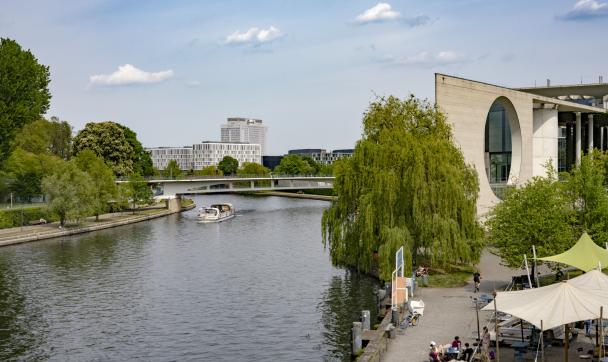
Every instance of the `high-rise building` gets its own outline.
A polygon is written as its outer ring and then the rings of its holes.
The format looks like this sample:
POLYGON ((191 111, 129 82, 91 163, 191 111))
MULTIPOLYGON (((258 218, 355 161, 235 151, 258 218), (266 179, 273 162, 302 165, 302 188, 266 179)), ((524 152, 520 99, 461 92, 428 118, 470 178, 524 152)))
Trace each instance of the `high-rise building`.
POLYGON ((266 155, 266 136, 267 128, 263 125, 263 121, 259 119, 239 118, 228 118, 226 124, 221 125, 221 142, 260 144, 262 155, 266 155))
POLYGON ((170 160, 175 160, 178 164, 181 170, 200 170, 205 167, 210 166, 217 166, 220 161, 226 156, 230 156, 238 160, 239 164, 249 162, 262 164, 261 148, 260 144, 233 143, 215 142, 206 141, 201 143, 190 146, 178 147, 159 147, 146 149, 150 152, 152 162, 154 167, 160 170, 166 169, 170 160))

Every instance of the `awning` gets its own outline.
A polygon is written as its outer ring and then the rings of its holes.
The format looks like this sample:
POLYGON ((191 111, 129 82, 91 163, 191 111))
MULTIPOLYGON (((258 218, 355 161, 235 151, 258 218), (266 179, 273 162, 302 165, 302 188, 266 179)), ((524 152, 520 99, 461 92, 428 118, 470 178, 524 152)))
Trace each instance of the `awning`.
POLYGON ((581 289, 593 291, 596 290, 601 290, 608 291, 608 276, 600 271, 598 270, 592 270, 573 279, 567 280, 567 284, 568 283, 577 287, 581 289))
MULTIPOLYGON (((527 321, 540 329, 542 320, 544 331, 558 326, 583 320, 596 319, 600 317, 600 308, 603 307, 604 315, 608 312, 608 290, 586 290, 566 282, 561 282, 547 286, 519 291, 498 292, 495 299, 497 310, 527 321)), ((481 310, 494 310, 494 303, 491 302, 481 310)))
POLYGON ((538 260, 556 262, 569 265, 577 268, 586 272, 597 268, 601 265, 601 269, 608 267, 608 251, 594 243, 587 233, 583 233, 583 234, 576 244, 571 248, 565 252, 553 256, 538 258, 538 260))

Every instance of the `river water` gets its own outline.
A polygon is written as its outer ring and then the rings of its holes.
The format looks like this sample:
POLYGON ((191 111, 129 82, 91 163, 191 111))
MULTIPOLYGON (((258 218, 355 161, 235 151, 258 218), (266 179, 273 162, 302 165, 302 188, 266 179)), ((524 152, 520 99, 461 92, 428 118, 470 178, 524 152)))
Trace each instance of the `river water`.
POLYGON ((371 309, 375 321, 375 280, 346 270, 333 267, 321 240, 320 218, 328 202, 274 197, 251 197, 231 195, 194 197, 198 205, 229 201, 237 207, 238 217, 219 224, 197 224, 195 210, 151 221, 68 238, 43 241, 0 248, 0 360, 107 361, 309 361, 350 359, 350 329, 362 309, 371 309))

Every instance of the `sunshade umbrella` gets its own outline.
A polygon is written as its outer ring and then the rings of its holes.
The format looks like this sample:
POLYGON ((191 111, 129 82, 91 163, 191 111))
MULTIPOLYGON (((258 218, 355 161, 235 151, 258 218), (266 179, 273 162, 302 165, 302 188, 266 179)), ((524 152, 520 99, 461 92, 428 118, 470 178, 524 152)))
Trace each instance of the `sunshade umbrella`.
POLYGON ((556 262, 569 265, 577 268, 586 272, 599 267, 604 268, 608 267, 608 251, 594 243, 587 233, 583 233, 581 237, 573 247, 563 253, 548 257, 538 258, 538 260, 556 262))

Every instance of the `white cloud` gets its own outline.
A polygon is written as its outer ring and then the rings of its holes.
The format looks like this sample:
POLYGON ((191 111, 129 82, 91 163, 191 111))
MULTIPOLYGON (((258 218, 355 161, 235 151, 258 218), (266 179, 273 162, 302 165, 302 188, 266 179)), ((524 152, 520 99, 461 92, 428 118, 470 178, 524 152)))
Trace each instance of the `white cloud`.
POLYGON ((558 18, 565 20, 582 21, 589 20, 602 17, 608 17, 608 3, 602 2, 595 0, 578 0, 570 11, 563 15, 558 18))
POLYGON ((114 86, 120 85, 143 84, 147 84, 158 83, 167 80, 173 76, 173 71, 172 69, 156 72, 148 72, 141 70, 130 64, 126 64, 118 67, 118 70, 108 75, 98 74, 100 75, 93 75, 89 77, 90 83, 94 84, 114 86))
POLYGON ((464 55, 451 51, 441 51, 435 54, 424 51, 414 55, 402 57, 395 57, 391 55, 386 56, 383 61, 384 62, 395 65, 415 65, 429 67, 454 64, 464 62, 466 59, 464 55))
POLYGON ((253 27, 244 32, 236 31, 226 37, 225 44, 252 44, 257 45, 265 43, 269 43, 283 36, 280 30, 272 24, 269 28, 265 29, 261 29, 257 27, 253 27))
POLYGON ((387 3, 379 3, 373 7, 366 10, 355 18, 355 22, 361 24, 365 24, 375 22, 380 22, 394 20, 401 18, 401 14, 398 12, 392 9, 391 5, 387 3))

